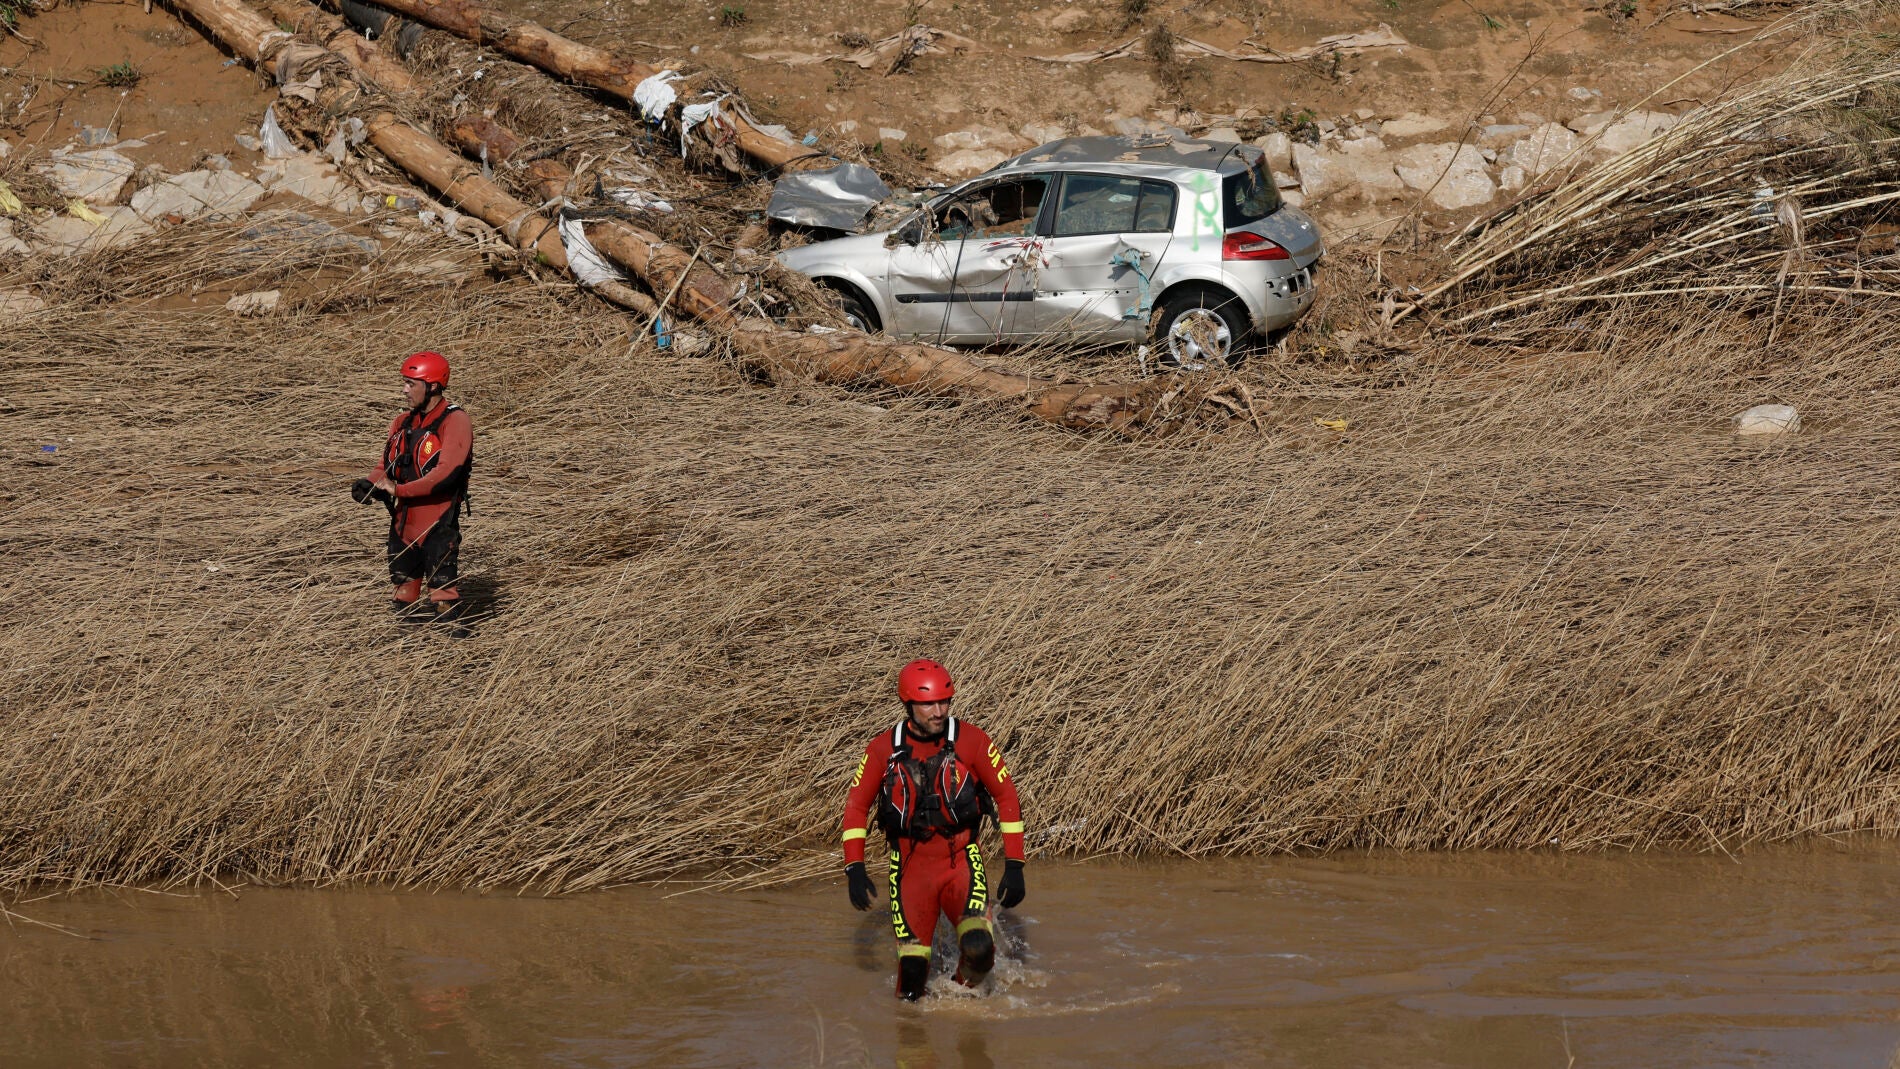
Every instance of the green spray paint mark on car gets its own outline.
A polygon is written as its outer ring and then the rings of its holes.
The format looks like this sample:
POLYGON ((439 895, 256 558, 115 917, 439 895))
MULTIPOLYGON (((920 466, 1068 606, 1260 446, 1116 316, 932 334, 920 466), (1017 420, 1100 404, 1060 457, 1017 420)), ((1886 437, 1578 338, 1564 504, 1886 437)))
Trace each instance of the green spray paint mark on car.
POLYGON ((1194 194, 1193 211, 1193 229, 1191 235, 1191 250, 1199 252, 1202 234, 1220 235, 1222 231, 1219 202, 1216 188, 1206 173, 1195 173, 1185 185, 1194 194))

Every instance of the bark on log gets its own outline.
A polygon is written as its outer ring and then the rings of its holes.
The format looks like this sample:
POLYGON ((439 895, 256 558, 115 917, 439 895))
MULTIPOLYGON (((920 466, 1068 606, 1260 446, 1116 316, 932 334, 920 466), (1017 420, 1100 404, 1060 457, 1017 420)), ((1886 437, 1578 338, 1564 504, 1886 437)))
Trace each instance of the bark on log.
POLYGON ((618 220, 602 220, 588 224, 589 241, 606 257, 643 280, 654 293, 673 294, 670 304, 704 323, 729 328, 740 322, 732 307, 740 294, 736 286, 708 266, 694 262, 694 258, 650 233, 618 220))
POLYGON ((554 223, 531 206, 520 201, 483 176, 475 165, 428 134, 416 129, 386 110, 366 119, 371 143, 387 157, 449 199, 459 209, 494 226, 514 247, 535 253, 540 261, 565 270, 568 263, 564 245, 554 223))
POLYGON ((464 115, 454 120, 448 128, 449 140, 465 153, 476 158, 484 158, 492 165, 504 164, 520 147, 522 141, 514 132, 488 118, 478 115, 464 115))
MULTIPOLYGON (((563 36, 525 19, 501 12, 470 0, 376 0, 377 5, 473 42, 492 47, 513 58, 568 81, 591 87, 631 103, 638 84, 663 70, 563 36)), ((761 131, 732 109, 723 109, 721 117, 732 125, 735 140, 741 152, 770 168, 795 168, 828 162, 829 156, 761 131)))
MULTIPOLYGON (((1171 414, 1169 406, 1184 394, 1180 384, 1169 379, 1130 384, 1059 383, 1048 379, 1007 373, 986 366, 961 353, 927 346, 875 341, 855 332, 795 334, 754 318, 737 324, 730 335, 733 347, 749 366, 782 379, 788 372, 835 384, 874 382, 936 395, 1020 402, 1023 412, 1043 421, 1076 430, 1132 431, 1158 416, 1171 414)), ((1221 405, 1222 421, 1234 410, 1221 405)))
MULTIPOLYGON (((544 202, 559 202, 565 197, 573 176, 567 165, 557 160, 545 158, 533 161, 525 170, 534 183, 536 193, 544 202)), ((650 317, 660 315, 660 305, 650 297, 621 282, 615 281, 602 281, 592 287, 594 292, 617 305, 650 317)), ((519 137, 505 127, 497 127, 498 132, 514 137, 519 137)))

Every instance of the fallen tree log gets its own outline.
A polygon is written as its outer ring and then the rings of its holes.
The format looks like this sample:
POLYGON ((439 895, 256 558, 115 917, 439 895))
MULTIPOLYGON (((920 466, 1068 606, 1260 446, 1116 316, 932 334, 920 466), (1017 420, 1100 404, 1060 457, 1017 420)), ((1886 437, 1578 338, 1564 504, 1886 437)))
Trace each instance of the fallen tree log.
MULTIPOLYGON (((639 84, 667 72, 666 68, 636 62, 602 48, 575 41, 530 21, 469 0, 378 0, 376 5, 504 54, 567 81, 586 86, 633 104, 639 84)), ((740 151, 764 166, 781 169, 820 164, 830 160, 826 154, 762 131, 737 109, 729 107, 720 111, 719 121, 726 126, 740 151)))

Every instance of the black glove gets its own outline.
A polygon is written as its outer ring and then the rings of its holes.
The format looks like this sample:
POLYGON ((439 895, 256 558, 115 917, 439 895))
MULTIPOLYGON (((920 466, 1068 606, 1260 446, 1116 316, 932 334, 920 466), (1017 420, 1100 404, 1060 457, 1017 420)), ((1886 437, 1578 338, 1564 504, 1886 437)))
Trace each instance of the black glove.
POLYGON ((1024 900, 1026 893, 1024 878, 1024 861, 1011 859, 1006 861, 1004 875, 1001 882, 998 897, 1001 908, 1014 908, 1024 900))
POLYGON ((858 911, 868 911, 875 892, 874 884, 867 874, 863 861, 847 864, 848 892, 852 904, 858 911))
POLYGON ((382 503, 386 506, 392 506, 393 499, 387 491, 375 487, 373 482, 367 478, 358 478, 351 484, 351 495, 358 504, 365 504, 372 500, 382 503))

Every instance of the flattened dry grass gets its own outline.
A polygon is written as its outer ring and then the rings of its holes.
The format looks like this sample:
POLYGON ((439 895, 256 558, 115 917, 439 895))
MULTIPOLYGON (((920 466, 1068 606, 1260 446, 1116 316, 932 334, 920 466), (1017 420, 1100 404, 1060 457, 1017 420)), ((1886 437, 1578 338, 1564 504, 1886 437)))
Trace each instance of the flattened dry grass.
MULTIPOLYGON (((972 406, 749 382, 719 358, 659 353, 611 311, 522 283, 442 291, 356 279, 348 302, 312 297, 267 320, 140 304, 178 282, 124 258, 66 268, 133 280, 10 324, 0 386, 11 476, 0 494, 0 657, 7 696, 0 722, 0 885, 220 880, 577 889, 673 874, 759 881, 831 869, 841 797, 863 741, 896 717, 891 674, 911 656, 940 656, 960 677, 960 709, 1001 739, 1027 798, 1033 851, 1226 853, 1351 848, 1734 848, 1789 836, 1900 828, 1900 686, 1892 471, 1900 320, 1878 308, 1843 317, 1809 302, 1769 324, 1737 315, 1613 317, 1560 353, 1428 342, 1398 362, 1308 372, 1305 387, 1265 361, 1250 374, 1279 403, 1262 431, 1162 444, 1080 439, 972 406), (371 462, 395 402, 394 362, 424 344, 448 351, 479 436, 464 585, 491 613, 465 642, 395 624, 384 612, 380 512, 351 504, 344 487, 371 462), (1725 417, 1764 399, 1799 404, 1809 429, 1789 439, 1734 439, 1725 417)), ((243 239, 209 229, 175 239, 214 259, 243 239)))

